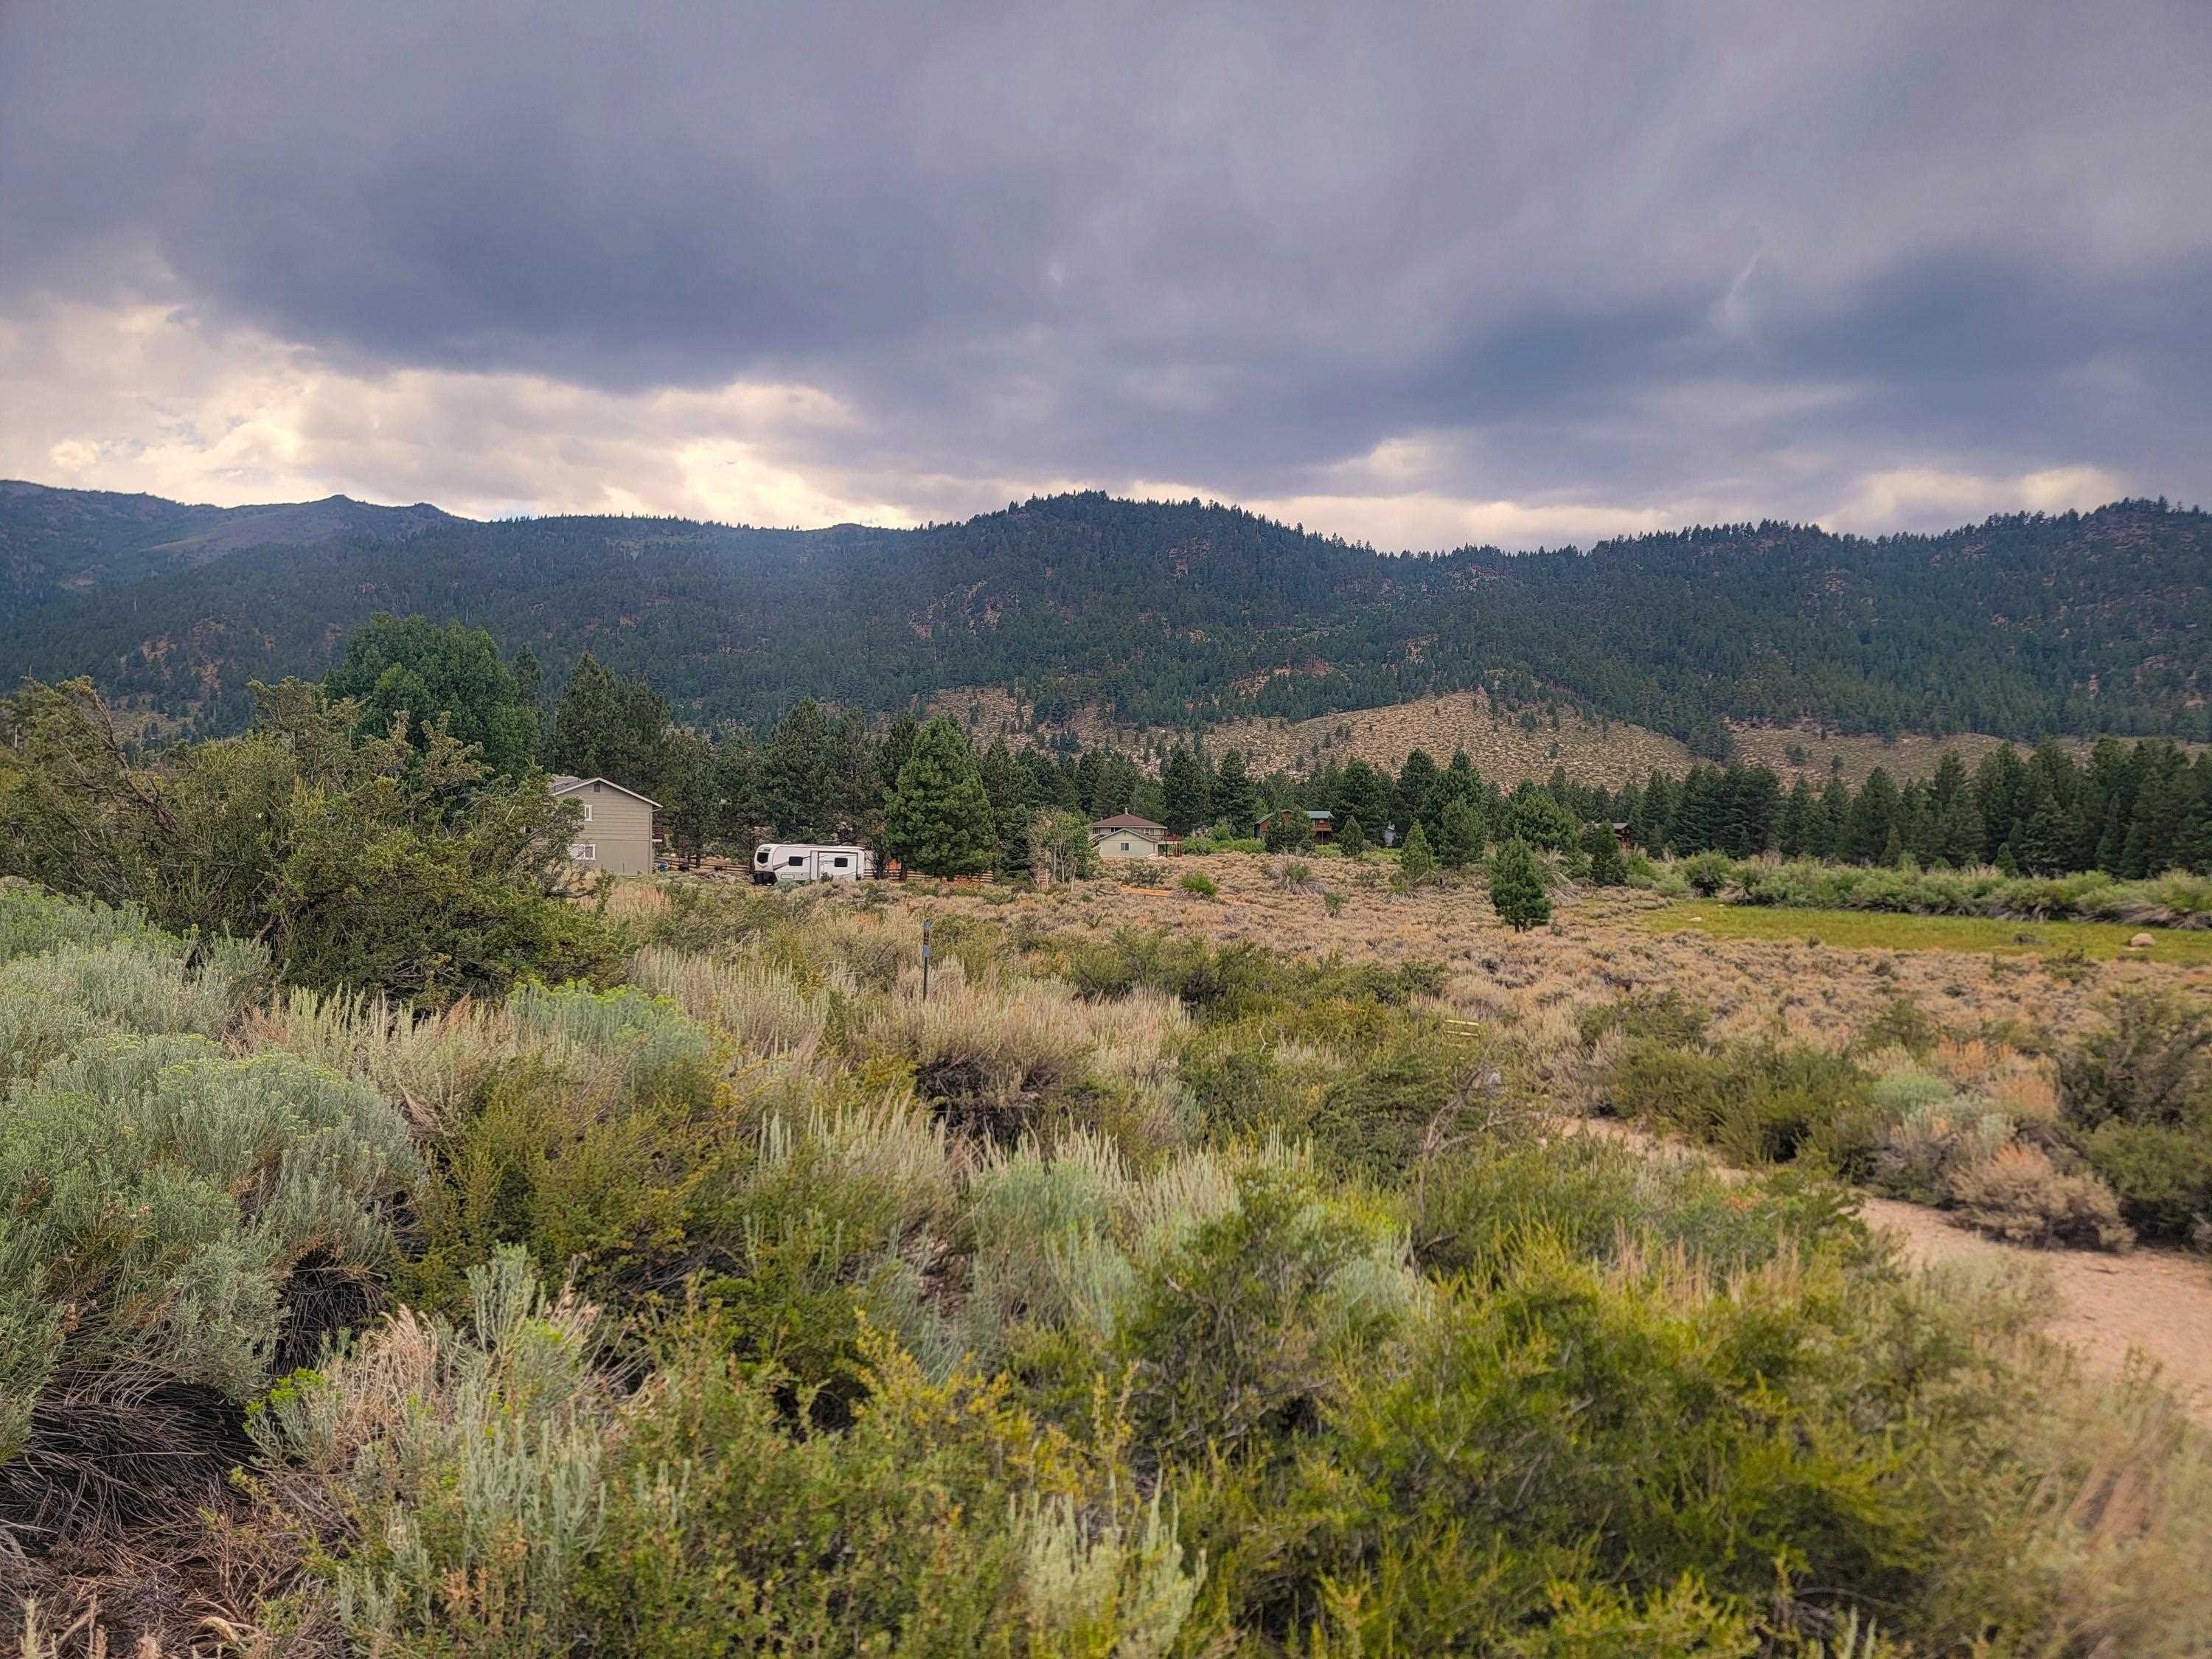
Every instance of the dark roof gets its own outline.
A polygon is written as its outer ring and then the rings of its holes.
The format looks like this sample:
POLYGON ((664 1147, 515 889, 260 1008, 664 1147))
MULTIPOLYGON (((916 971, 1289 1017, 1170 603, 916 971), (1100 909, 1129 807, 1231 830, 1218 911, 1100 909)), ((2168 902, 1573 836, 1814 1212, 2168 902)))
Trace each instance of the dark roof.
POLYGON ((1127 830, 1165 833, 1165 825, 1127 812, 1092 822, 1091 828, 1094 830, 1127 830))
POLYGON ((660 804, 638 792, 604 777, 581 778, 570 775, 556 775, 549 779, 549 792, 556 798, 588 785, 597 783, 627 795, 651 807, 658 809, 660 804))

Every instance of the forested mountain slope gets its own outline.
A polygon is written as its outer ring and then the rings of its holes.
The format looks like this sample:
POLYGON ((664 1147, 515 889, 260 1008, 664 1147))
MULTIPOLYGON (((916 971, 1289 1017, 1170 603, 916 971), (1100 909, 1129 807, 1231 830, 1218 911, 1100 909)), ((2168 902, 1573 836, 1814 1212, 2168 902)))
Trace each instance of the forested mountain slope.
POLYGON ((461 522, 430 506, 386 507, 362 503, 341 495, 311 502, 222 507, 174 502, 150 495, 55 489, 23 481, 0 480, 0 618, 12 619, 27 608, 89 588, 124 584, 163 571, 185 568, 250 546, 311 544, 349 536, 374 540, 401 539, 437 525, 461 522))
MULTIPOLYGON (((96 524, 73 532, 114 584, 46 604, 0 632, 0 669, 48 678, 90 671, 111 690, 221 729, 242 717, 247 679, 320 673, 342 633, 376 611, 460 617, 485 626, 508 648, 528 644, 556 679, 586 648, 617 671, 641 674, 696 717, 762 721, 805 694, 877 710, 950 686, 1006 686, 1051 720, 1094 702, 1124 720, 1180 724, 1259 714, 1299 718, 1488 684, 1510 702, 1551 695, 1713 750, 1724 719, 1820 719, 1850 731, 1984 731, 2016 738, 2087 731, 2203 737, 2212 515, 2136 501, 2082 514, 2009 516, 1940 535, 1861 539, 1781 523, 1703 528, 1525 556, 1482 550, 1394 557, 1216 505, 1124 501, 1087 493, 1033 501, 963 523, 914 530, 762 531, 668 520, 571 518, 484 525, 444 517, 339 531, 303 554, 296 543, 149 560, 196 532, 150 501, 106 544, 96 524)), ((377 512, 339 499, 292 513, 377 512)))

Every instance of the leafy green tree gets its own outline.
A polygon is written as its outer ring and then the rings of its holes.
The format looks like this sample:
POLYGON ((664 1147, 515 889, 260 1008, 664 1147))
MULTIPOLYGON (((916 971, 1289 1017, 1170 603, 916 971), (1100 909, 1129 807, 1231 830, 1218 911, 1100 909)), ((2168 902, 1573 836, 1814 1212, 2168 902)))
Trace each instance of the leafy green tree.
POLYGON ((1433 876, 1436 867, 1434 857, 1424 827, 1417 822, 1412 828, 1401 848, 1400 862, 1400 874, 1407 884, 1417 886, 1426 882, 1433 876))
POLYGON ((1615 834, 1607 823, 1593 823, 1584 834, 1583 849, 1589 862, 1589 877, 1594 884, 1601 886, 1617 886, 1624 884, 1627 878, 1627 867, 1615 834))
POLYGON ((2044 877, 2061 872, 2068 863, 2074 840, 2067 814, 2040 770, 2031 767, 2021 796, 2021 816, 2009 845, 2020 868, 2026 872, 2044 877))
POLYGON ((1448 800, 1438 815, 1433 845, 1438 862, 1448 870, 1461 870, 1480 858, 1485 841, 1482 821, 1476 807, 1464 798, 1448 800))
POLYGON ((302 681, 255 688, 261 714, 252 731, 134 761, 88 681, 32 685, 13 700, 21 770, 0 799, 0 871, 109 904, 139 904, 159 926, 178 933, 259 939, 286 981, 317 988, 350 987, 435 1006, 463 994, 499 994, 519 977, 588 978, 612 971, 614 944, 589 913, 560 896, 574 876, 566 852, 578 818, 574 804, 555 801, 537 778, 495 778, 459 739, 435 729, 422 743, 401 720, 383 737, 357 739, 357 708, 302 681))
POLYGON ((1058 884, 1085 878, 1097 873, 1097 860, 1087 819, 1079 812, 1064 807, 1041 812, 1031 822, 1029 836, 1034 869, 1047 879, 1058 884))
POLYGON ((1346 859, 1357 860, 1363 858, 1367 848, 1367 837, 1358 817, 1352 817, 1346 820, 1336 834, 1335 844, 1340 854, 1346 859))
POLYGON ((1509 927, 1518 933, 1549 921, 1552 908, 1541 870, 1528 844, 1516 838, 1505 841, 1492 859, 1490 873, 1490 895, 1496 915, 1509 927))
POLYGON ((1887 770, 1877 766, 1871 771, 1851 805, 1847 828, 1847 841, 1842 854, 1851 861, 1868 864, 1881 863, 1897 823, 1899 795, 1887 770))
POLYGON ((932 876, 975 875, 991 868, 1000 854, 997 828, 975 753, 965 733, 950 720, 940 715, 923 725, 884 811, 885 848, 908 867, 932 876))
POLYGON ((331 699, 352 701, 362 736, 382 736, 404 714, 413 742, 419 749, 439 724, 461 744, 477 745, 487 770, 500 776, 520 776, 533 767, 538 740, 534 659, 529 664, 532 683, 526 690, 514 669, 503 662, 489 632, 456 622, 434 623, 419 616, 399 618, 380 612, 348 637, 342 657, 323 682, 331 699))
POLYGON ((980 762, 980 770, 992 809, 998 848, 996 867, 1001 874, 1012 877, 1027 876, 1034 866, 1030 826, 1039 807, 1044 804, 1035 793, 1030 774, 1013 759, 1004 736, 996 738, 980 762))

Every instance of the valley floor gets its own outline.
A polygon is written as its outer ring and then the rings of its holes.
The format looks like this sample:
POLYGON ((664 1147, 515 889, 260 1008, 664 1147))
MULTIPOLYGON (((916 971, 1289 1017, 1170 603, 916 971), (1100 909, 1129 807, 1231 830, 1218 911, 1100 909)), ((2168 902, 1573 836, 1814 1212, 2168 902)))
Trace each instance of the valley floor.
MULTIPOLYGON (((1621 889, 1559 895, 1552 927, 1517 935, 1498 923, 1479 883, 1403 896, 1390 892, 1377 866, 1309 857, 1310 887, 1285 888, 1281 859, 1225 854, 1170 861, 1161 886, 1110 878, 1054 892, 960 889, 903 899, 915 910, 985 915, 1041 934, 1101 935, 1125 927, 1164 927, 1314 955, 1387 962, 1440 960, 1446 970, 1438 1003, 1455 1018, 1504 1023, 1530 1042, 1559 1107, 1578 1114, 1597 1104, 1572 1039, 1577 1015, 1620 996, 1676 990, 1712 1011, 1716 1036, 1844 1046, 1898 1007, 1911 1007, 1967 1043, 2039 1054, 2099 1023, 2113 994, 2165 987, 2195 1000, 2212 995, 2212 933, 2160 930, 2148 948, 2128 948, 2139 929, 2095 925, 1759 908, 1663 899, 1621 889), (1219 890, 1212 899, 1184 892, 1180 878, 1202 872, 1219 890)), ((2024 1247, 1971 1231, 1935 1208, 1863 1193, 1863 1218, 1897 1236, 1911 1263, 2030 1273, 2048 1282, 2050 1334, 2075 1351, 2093 1374, 2116 1375, 2138 1358, 2151 1363, 2194 1419, 2212 1428, 2212 1262, 2201 1255, 2146 1247, 2122 1255, 2095 1249, 2024 1247)), ((1650 1136, 1607 1119, 1590 1125, 1657 1152, 1650 1136)))

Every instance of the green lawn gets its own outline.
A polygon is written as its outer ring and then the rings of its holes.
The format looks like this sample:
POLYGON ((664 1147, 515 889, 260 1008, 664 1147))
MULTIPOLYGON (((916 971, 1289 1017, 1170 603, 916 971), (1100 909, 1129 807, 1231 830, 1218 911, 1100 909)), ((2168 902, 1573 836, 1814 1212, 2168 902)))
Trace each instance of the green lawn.
POLYGON ((1695 929, 1717 937, 1808 941, 1844 948, 1948 951, 1974 953, 2063 955, 2077 950, 2094 961, 2124 957, 2184 964, 2212 963, 2212 930, 2142 929, 2118 924, 2071 921, 2032 922, 1867 911, 1735 905, 1708 901, 1680 901, 1644 915, 1642 925, 1659 933, 1695 929), (2156 941, 2146 951, 2129 951, 2126 941, 2144 931, 2156 941))

